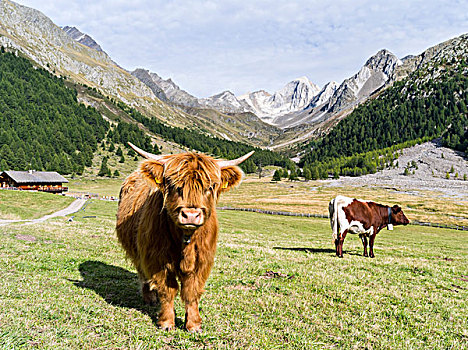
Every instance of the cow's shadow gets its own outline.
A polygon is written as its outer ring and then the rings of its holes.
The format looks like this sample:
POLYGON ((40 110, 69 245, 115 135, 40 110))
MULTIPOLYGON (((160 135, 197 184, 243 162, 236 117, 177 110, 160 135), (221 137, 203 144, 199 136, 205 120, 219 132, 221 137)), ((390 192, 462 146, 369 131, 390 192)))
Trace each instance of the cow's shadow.
MULTIPOLYGON (((137 274, 120 267, 111 265, 98 261, 89 260, 80 264, 79 269, 82 279, 81 281, 75 280, 70 280, 75 286, 92 290, 102 297, 109 304, 116 306, 135 309, 149 316, 155 326, 157 321, 158 307, 146 305, 143 301, 139 288, 138 278, 137 274)), ((183 321, 176 317, 176 328, 183 328, 183 321)))
MULTIPOLYGON (((327 248, 319 248, 299 247, 273 247, 273 249, 280 250, 284 250, 297 251, 311 253, 317 254, 318 253, 330 253, 334 256, 336 252, 335 249, 327 248)), ((352 255, 361 256, 364 254, 354 251, 350 250, 350 251, 343 250, 343 254, 346 255, 352 255)))
POLYGON ((334 249, 326 248, 317 248, 299 247, 273 247, 273 249, 279 250, 283 250, 298 251, 310 253, 331 253, 335 254, 335 250, 334 249))

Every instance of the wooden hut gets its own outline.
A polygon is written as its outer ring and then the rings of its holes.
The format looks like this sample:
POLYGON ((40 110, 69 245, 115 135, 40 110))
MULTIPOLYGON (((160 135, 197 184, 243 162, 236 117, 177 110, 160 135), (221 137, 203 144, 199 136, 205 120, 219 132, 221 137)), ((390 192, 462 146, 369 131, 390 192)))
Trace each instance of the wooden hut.
POLYGON ((68 190, 68 187, 63 186, 64 183, 68 183, 69 181, 56 172, 51 172, 28 170, 30 171, 3 171, 0 175, 0 188, 7 188, 23 190, 32 190, 56 193, 61 193, 68 190))

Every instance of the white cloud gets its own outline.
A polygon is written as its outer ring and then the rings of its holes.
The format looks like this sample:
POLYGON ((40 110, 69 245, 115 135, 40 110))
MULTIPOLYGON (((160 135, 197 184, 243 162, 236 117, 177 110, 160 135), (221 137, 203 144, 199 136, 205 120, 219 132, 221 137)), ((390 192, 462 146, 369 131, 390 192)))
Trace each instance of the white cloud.
POLYGON ((295 0, 260 1, 232 0, 215 1, 203 0, 166 0, 100 1, 18 0, 20 3, 40 10, 59 25, 73 25, 92 36, 114 60, 127 69, 144 67, 164 77, 170 77, 183 88, 197 96, 204 97, 228 89, 238 94, 259 89, 274 91, 296 77, 306 75, 321 86, 330 80, 341 81, 355 73, 370 56, 385 47, 400 57, 410 54, 416 54, 433 45, 468 31, 468 3, 464 1, 391 1, 362 0, 354 1, 336 0, 332 2, 295 0))

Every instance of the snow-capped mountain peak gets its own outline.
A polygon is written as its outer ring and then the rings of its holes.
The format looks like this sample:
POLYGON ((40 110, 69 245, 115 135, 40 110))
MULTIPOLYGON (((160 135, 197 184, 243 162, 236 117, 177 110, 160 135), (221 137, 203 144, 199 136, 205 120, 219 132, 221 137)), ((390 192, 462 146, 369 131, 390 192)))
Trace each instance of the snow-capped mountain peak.
POLYGON ((238 97, 239 100, 244 102, 249 105, 255 114, 263 120, 267 122, 272 123, 275 118, 282 115, 303 109, 309 105, 314 97, 320 92, 320 88, 314 84, 306 77, 300 77, 288 83, 281 89, 271 94, 263 90, 258 91, 242 95, 238 97))
POLYGON ((338 87, 339 86, 337 82, 333 81, 332 81, 328 83, 327 83, 313 99, 310 105, 310 107, 316 107, 321 105, 327 102, 335 92, 338 87))

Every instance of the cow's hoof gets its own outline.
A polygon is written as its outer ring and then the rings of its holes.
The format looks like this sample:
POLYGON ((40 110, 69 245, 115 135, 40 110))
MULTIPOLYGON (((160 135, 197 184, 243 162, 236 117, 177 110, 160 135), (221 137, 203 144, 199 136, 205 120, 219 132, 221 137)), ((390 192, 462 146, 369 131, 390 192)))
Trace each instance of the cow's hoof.
POLYGON ((201 325, 195 325, 197 326, 186 327, 187 331, 191 333, 201 333, 202 331, 202 329, 201 325))
POLYGON ((342 258, 343 258, 343 255, 340 255, 337 257, 342 258))
POLYGON ((371 254, 370 258, 374 258, 376 256, 372 255, 371 254))
POLYGON ((164 323, 158 323, 158 328, 164 331, 172 331, 175 327, 176 326, 172 323, 166 322, 162 322, 164 323))
POLYGON ((368 254, 363 254, 364 257, 368 257, 368 254))

